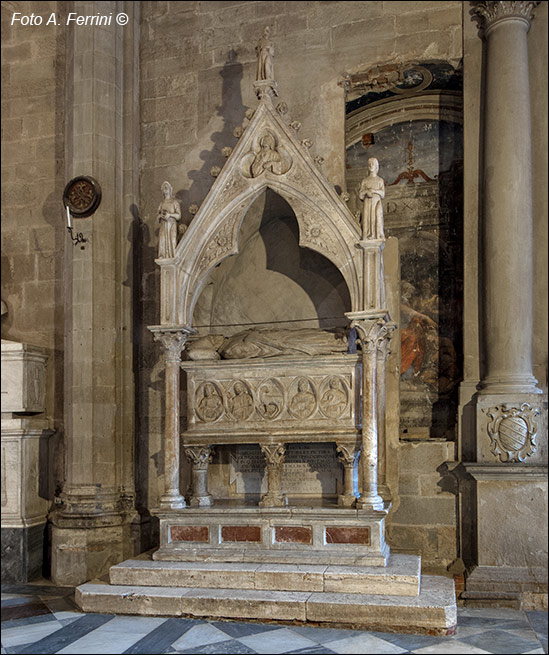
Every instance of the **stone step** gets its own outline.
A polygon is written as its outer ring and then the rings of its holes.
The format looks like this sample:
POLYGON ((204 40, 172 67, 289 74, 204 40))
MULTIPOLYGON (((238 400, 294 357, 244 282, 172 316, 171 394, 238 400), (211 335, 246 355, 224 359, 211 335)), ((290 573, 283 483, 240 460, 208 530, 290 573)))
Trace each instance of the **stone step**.
POLYGON ((389 559, 386 567, 372 566, 335 566, 280 563, 280 554, 277 563, 247 562, 243 563, 223 562, 179 562, 128 560, 112 567, 110 571, 110 583, 116 585, 187 587, 322 592, 417 596, 420 588, 420 557, 412 555, 392 554, 389 559))
POLYGON ((308 564, 332 566, 332 565, 385 567, 389 553, 388 546, 381 555, 371 553, 363 554, 352 551, 303 550, 290 548, 267 550, 252 549, 248 547, 192 548, 177 548, 170 545, 161 547, 153 554, 153 559, 158 561, 187 562, 246 562, 279 563, 282 559, 285 563, 294 564, 308 564))
POLYGON ((436 576, 423 576, 420 594, 412 597, 318 592, 286 592, 250 589, 214 589, 179 587, 147 587, 86 583, 76 588, 76 601, 83 611, 89 612, 160 616, 175 616, 246 620, 266 620, 284 622, 312 623, 325 627, 341 627, 385 631, 415 632, 444 635, 454 633, 457 620, 457 613, 453 579, 436 576))

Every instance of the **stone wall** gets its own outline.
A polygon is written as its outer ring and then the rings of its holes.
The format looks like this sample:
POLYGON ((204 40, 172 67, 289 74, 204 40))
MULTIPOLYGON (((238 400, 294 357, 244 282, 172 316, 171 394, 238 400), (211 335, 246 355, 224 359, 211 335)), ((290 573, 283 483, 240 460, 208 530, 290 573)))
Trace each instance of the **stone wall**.
MULTIPOLYGON (((55 427, 61 427, 63 419, 63 249, 66 231, 61 198, 64 186, 65 48, 65 31, 44 24, 51 11, 64 15, 63 2, 19 2, 2 3, 2 181, 1 221, 2 225, 2 299, 8 307, 8 314, 2 318, 2 338, 45 347, 48 354, 46 393, 46 413, 53 418, 55 427), (44 16, 42 26, 11 25, 12 14, 16 11, 44 16)), ((62 477, 62 451, 57 441, 59 433, 50 440, 52 456, 49 495, 52 499, 54 483, 62 477)))
POLYGON ((458 557, 457 524, 457 490, 455 480, 449 470, 455 460, 455 443, 439 440, 401 442, 399 450, 399 503, 390 516, 387 533, 388 541, 394 551, 422 554, 422 568, 439 572, 449 567, 458 557))

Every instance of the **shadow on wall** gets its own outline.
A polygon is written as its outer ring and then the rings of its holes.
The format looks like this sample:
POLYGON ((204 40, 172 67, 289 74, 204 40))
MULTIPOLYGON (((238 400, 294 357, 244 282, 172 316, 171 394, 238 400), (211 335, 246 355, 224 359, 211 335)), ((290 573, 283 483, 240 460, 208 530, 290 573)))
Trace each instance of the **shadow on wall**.
POLYGON ((221 96, 221 104, 216 107, 216 115, 222 119, 223 127, 221 131, 213 132, 209 137, 214 146, 209 150, 201 150, 200 157, 204 162, 200 169, 188 171, 187 177, 192 181, 188 190, 178 190, 175 196, 183 201, 184 215, 187 208, 185 202, 199 206, 202 204, 214 181, 211 171, 217 168, 221 169, 226 160, 222 150, 227 147, 234 147, 237 137, 235 131, 242 124, 247 107, 242 102, 241 84, 243 76, 243 66, 237 59, 237 54, 235 50, 229 50, 226 61, 219 73, 222 81, 221 96))

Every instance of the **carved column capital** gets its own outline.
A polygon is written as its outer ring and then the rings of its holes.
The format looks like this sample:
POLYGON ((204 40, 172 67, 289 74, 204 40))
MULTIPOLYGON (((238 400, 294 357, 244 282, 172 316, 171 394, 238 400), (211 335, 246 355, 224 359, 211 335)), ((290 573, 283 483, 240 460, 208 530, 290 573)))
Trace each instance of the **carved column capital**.
POLYGON ((208 466, 211 461, 213 453, 213 449, 208 446, 188 446, 184 448, 186 456, 197 470, 207 470, 208 466))
POLYGON ((181 358, 181 354, 185 347, 188 336, 194 332, 187 328, 164 328, 155 326, 149 328, 153 334, 154 340, 161 343, 164 349, 164 357, 166 363, 179 363, 181 358))
POLYGON ((342 463, 344 467, 354 467, 356 461, 360 454, 360 449, 353 445, 347 444, 337 444, 336 450, 338 459, 342 463))
POLYGON ((482 38, 488 35, 492 27, 497 23, 504 20, 513 19, 518 19, 523 21, 529 29, 532 20, 534 16, 534 9, 539 4, 539 0, 519 1, 521 0, 509 0, 503 1, 489 0, 485 1, 471 2, 472 7, 470 12, 474 20, 478 21, 479 35, 482 38))
POLYGON ((356 328, 357 333, 357 337, 361 344, 363 352, 370 353, 377 353, 386 357, 390 354, 389 344, 396 327, 395 322, 388 322, 384 319, 375 319, 371 320, 354 320, 350 326, 356 328))
POLYGON ((279 466, 283 464, 285 459, 285 446, 282 442, 277 444, 265 445, 260 445, 261 449, 266 461, 267 467, 275 467, 279 466))

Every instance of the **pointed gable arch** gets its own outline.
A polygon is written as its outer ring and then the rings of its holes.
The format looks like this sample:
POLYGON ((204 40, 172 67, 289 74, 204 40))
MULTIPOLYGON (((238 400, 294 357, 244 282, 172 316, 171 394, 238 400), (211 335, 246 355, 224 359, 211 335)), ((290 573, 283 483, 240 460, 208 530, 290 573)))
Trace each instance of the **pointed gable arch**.
POLYGON ((283 197, 294 211, 299 229, 299 245, 316 251, 332 262, 341 273, 348 287, 353 311, 360 309, 361 289, 361 252, 357 247, 361 234, 358 224, 332 186, 321 173, 309 153, 307 143, 299 142, 293 129, 287 125, 274 108, 269 97, 263 97, 256 111, 177 248, 173 260, 157 260, 162 269, 162 323, 191 327, 194 307, 211 270, 227 257, 238 253, 238 237, 243 219, 252 203, 268 188, 283 197))

